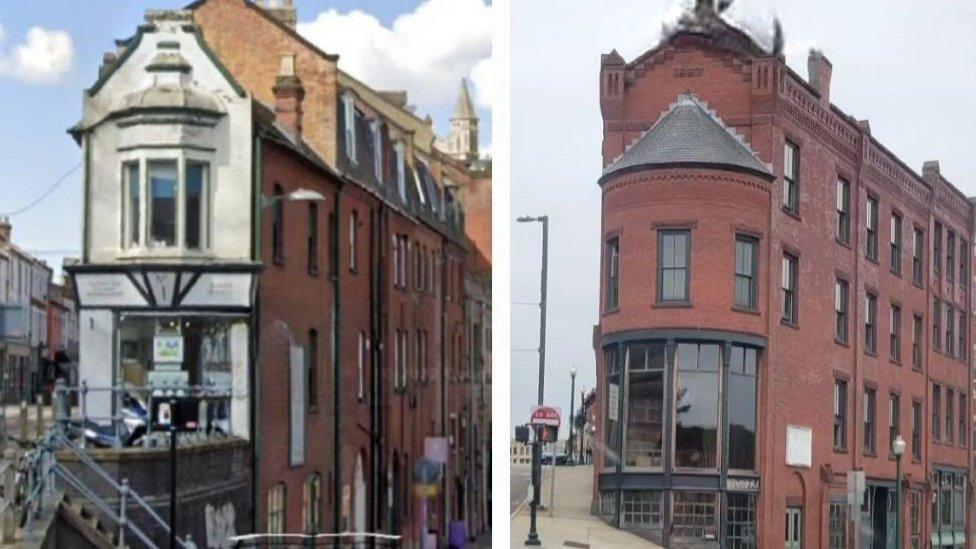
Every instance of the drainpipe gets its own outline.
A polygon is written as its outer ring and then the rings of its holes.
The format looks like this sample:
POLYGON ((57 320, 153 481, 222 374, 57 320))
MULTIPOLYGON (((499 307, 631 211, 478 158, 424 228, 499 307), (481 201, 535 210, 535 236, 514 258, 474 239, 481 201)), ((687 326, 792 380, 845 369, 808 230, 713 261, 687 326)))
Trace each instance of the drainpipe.
POLYGON ((341 521, 342 487, 340 435, 341 397, 341 369, 339 364, 340 356, 339 344, 340 340, 341 314, 340 285, 341 268, 339 268, 341 231, 341 201, 343 184, 340 180, 340 189, 335 194, 335 209, 333 233, 337 241, 332 245, 332 262, 336 267, 333 279, 333 326, 332 357, 334 390, 333 401, 333 459, 334 481, 333 485, 334 509, 334 532, 340 532, 341 521))
MULTIPOLYGON (((257 412, 260 408, 259 402, 261 393, 259 389, 259 378, 257 374, 257 364, 260 339, 260 292, 256 292, 251 314, 250 342, 251 346, 248 369, 249 390, 251 397, 249 401, 249 428, 251 436, 252 478, 252 532, 258 532, 261 513, 260 480, 260 429, 258 425, 257 412)), ((263 222, 261 201, 263 185, 263 143, 261 137, 255 137, 252 146, 252 190, 253 196, 251 208, 252 218, 252 260, 261 263, 261 256, 263 222)))
POLYGON ((383 251, 387 239, 385 222, 386 218, 386 207, 379 202, 379 209, 371 215, 370 238, 371 245, 370 262, 371 273, 370 296, 372 305, 370 324, 370 355, 372 359, 370 366, 370 417, 371 441, 370 464, 372 480, 370 488, 372 495, 372 517, 374 529, 378 529, 383 511, 381 481, 384 477, 382 468, 383 458, 383 382, 382 370, 384 357, 382 339, 384 322, 383 315, 385 308, 385 295, 383 251))

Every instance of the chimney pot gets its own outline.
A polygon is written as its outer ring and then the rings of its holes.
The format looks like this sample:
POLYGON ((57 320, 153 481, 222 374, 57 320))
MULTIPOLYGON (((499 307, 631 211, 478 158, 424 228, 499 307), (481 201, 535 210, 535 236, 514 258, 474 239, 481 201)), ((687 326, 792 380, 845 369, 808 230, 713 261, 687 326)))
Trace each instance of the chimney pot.
POLYGON ((940 168, 940 164, 938 160, 931 160, 923 162, 923 174, 936 174, 936 175, 941 173, 940 168))
POLYGON ((810 84, 817 92, 822 104, 826 106, 830 104, 830 87, 832 72, 832 65, 822 52, 811 48, 808 59, 808 80, 810 84))

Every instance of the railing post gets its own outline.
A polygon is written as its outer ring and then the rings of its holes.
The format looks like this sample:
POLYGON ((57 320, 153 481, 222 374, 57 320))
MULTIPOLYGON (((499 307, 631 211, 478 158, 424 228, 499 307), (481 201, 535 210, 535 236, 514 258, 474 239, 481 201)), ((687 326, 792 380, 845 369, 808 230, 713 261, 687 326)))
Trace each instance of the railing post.
POLYGON ((119 511, 118 535, 117 546, 121 548, 125 547, 125 530, 127 526, 126 510, 127 502, 127 498, 129 491, 129 483, 128 478, 123 478, 120 490, 119 511))
POLYGON ((63 435, 66 431, 65 427, 70 413, 70 406, 66 388, 63 378, 57 378, 55 386, 55 395, 54 408, 52 411, 52 416, 58 427, 57 431, 59 435, 63 435))
POLYGON ((43 435, 44 429, 43 406, 43 393, 38 393, 35 398, 36 420, 36 430, 35 430, 37 439, 40 439, 43 435))
POLYGON ((16 451, 12 448, 8 448, 4 451, 3 456, 5 461, 2 478, 3 498, 2 514, 0 514, 0 544, 4 545, 14 543, 17 525, 16 510, 14 506, 16 489, 15 480, 16 469, 15 464, 16 451))
POLYGON ((20 402, 19 415, 19 437, 22 444, 26 443, 28 436, 28 423, 27 419, 28 409, 28 404, 26 399, 22 399, 20 402))
POLYGON ((88 417, 87 414, 87 401, 88 387, 87 380, 83 380, 82 383, 80 398, 81 397, 80 407, 81 411, 81 431, 80 442, 81 448, 87 448, 87 443, 86 437, 84 434, 84 430, 86 426, 88 417))

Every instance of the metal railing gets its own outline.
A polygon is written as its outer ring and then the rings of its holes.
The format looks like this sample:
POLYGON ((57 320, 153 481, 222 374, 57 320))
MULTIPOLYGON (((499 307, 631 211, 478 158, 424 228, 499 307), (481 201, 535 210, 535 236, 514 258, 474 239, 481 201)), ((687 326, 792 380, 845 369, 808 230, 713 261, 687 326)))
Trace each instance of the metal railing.
MULTIPOLYGON (((129 485, 127 477, 118 482, 89 455, 82 444, 74 440, 85 441, 84 422, 80 427, 73 423, 67 396, 73 391, 81 393, 82 417, 89 421, 99 419, 85 414, 85 397, 92 389, 87 387, 69 388, 59 382, 54 401, 56 422, 19 457, 12 448, 5 451, 5 466, 2 470, 3 490, 0 506, 0 544, 13 541, 12 526, 26 530, 30 528, 33 521, 39 518, 46 504, 54 503, 53 499, 56 489, 56 481, 62 483, 62 488, 69 487, 97 511, 100 517, 110 522, 116 538, 112 542, 121 547, 126 545, 126 536, 131 534, 147 547, 158 548, 148 533, 131 520, 133 512, 145 514, 147 524, 170 536, 170 525, 129 485), (77 473, 59 462, 59 453, 67 453, 79 465, 77 473), (103 491, 94 487, 95 481, 99 482, 103 491), (16 518, 16 525, 11 524, 11 518, 16 518), (106 498, 100 494, 108 492, 106 498)), ((177 536, 177 545, 185 549, 197 549, 189 535, 182 539, 177 536)), ((117 414, 107 420, 121 421, 121 415, 117 414)), ((118 387, 94 390, 117 391, 118 387)))
POLYGON ((344 532, 336 534, 251 534, 235 536, 228 539, 235 548, 306 548, 310 547, 321 548, 336 548, 401 547, 402 536, 398 535, 360 532, 344 532))

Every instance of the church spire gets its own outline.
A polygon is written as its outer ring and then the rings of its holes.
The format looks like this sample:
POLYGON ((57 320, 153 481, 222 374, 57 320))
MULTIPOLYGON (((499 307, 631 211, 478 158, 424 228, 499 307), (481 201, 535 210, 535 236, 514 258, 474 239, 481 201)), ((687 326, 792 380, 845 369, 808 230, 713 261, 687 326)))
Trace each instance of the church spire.
POLYGON ((469 93, 466 79, 462 77, 460 85, 460 92, 456 103, 452 120, 463 119, 476 119, 478 118, 469 93))
POLYGON ((454 113, 451 119, 451 128, 447 141, 447 152, 456 158, 466 161, 477 159, 478 155, 478 116, 470 96, 466 79, 461 78, 460 91, 455 106, 454 113))

